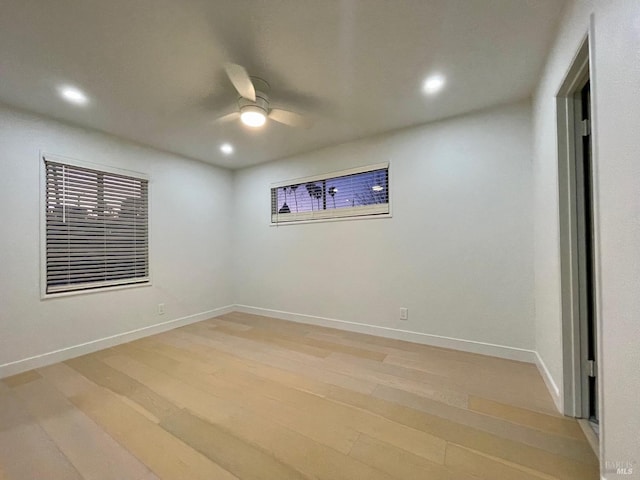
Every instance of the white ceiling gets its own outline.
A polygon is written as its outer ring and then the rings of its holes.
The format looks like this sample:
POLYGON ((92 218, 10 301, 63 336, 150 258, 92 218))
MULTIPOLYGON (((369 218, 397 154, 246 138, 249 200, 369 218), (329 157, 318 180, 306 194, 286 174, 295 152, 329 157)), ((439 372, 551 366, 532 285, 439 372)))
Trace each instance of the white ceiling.
POLYGON ((0 0, 0 101, 12 105, 221 166, 237 168, 399 128, 418 124, 530 96, 537 81, 563 5, 561 0, 0 0), (250 74, 266 79, 271 85, 272 105, 303 112, 316 122, 310 130, 296 129, 271 122, 259 131, 251 131, 239 123, 217 124, 214 117, 227 113, 237 97, 222 68, 226 60, 244 65, 250 74), (72 106, 59 98, 56 90, 60 84, 73 84, 86 92, 92 101, 85 107, 72 106), (438 96, 426 97, 420 91, 425 76, 438 70, 449 79, 445 88, 438 96), (222 142, 231 142, 237 151, 227 158, 218 149, 222 142))

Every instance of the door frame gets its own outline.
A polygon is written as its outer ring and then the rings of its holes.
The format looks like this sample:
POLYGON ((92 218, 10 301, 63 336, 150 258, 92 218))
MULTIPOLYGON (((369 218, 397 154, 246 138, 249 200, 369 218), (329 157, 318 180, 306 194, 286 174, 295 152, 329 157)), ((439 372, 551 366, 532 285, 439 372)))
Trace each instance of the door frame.
MULTIPOLYGON (((581 418, 588 418, 588 391, 585 387, 586 364, 584 363, 586 343, 585 327, 580 316, 580 278, 578 274, 578 209, 576 175, 576 165, 582 158, 582 148, 580 142, 576 141, 576 136, 580 129, 580 116, 581 107, 580 88, 590 79, 593 98, 593 78, 590 66, 592 62, 590 56, 590 35, 586 35, 574 58, 556 97, 558 137, 558 177, 561 281, 563 370, 563 407, 565 415, 581 418)), ((595 307, 594 311, 596 324, 595 329, 599 344, 601 337, 599 306, 599 269, 597 183, 597 177, 595 157, 593 106, 591 113, 592 125, 591 139, 592 143, 592 177, 593 219, 594 275, 593 282, 595 307)), ((598 355, 596 364, 601 372, 601 362, 598 355)), ((599 378, 599 390, 602 390, 602 379, 599 378)), ((601 411, 602 405, 600 397, 598 403, 601 411)), ((602 349, 596 348, 599 356, 602 349)))

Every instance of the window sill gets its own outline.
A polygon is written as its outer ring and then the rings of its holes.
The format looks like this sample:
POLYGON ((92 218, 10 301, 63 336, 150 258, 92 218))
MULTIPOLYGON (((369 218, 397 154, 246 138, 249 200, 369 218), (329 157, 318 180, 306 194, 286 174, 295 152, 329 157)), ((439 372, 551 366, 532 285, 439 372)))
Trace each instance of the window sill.
POLYGON ((304 220, 299 220, 284 222, 271 222, 268 226, 275 227, 288 226, 304 224, 345 221, 364 220, 387 219, 392 217, 392 213, 387 213, 385 214, 368 215, 356 216, 351 216, 328 218, 323 218, 304 220))
POLYGON ((150 279, 148 282, 135 283, 102 287, 90 289, 78 290, 55 293, 41 293, 41 300, 46 300, 81 295, 110 292, 127 289, 149 287, 153 285, 150 279))

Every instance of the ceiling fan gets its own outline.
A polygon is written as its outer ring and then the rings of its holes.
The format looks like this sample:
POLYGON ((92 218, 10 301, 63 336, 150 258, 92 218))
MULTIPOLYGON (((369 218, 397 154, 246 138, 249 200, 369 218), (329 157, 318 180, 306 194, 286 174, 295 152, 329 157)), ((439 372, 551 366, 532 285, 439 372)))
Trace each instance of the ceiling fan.
POLYGON ((237 102, 237 111, 230 113, 218 118, 217 121, 229 121, 240 119, 242 123, 249 127, 256 128, 263 126, 266 122, 267 118, 289 126, 308 128, 312 125, 311 121, 297 113, 276 108, 271 108, 269 99, 270 87, 266 81, 257 77, 250 77, 245 68, 238 64, 228 63, 224 65, 226 73, 239 95, 237 102))

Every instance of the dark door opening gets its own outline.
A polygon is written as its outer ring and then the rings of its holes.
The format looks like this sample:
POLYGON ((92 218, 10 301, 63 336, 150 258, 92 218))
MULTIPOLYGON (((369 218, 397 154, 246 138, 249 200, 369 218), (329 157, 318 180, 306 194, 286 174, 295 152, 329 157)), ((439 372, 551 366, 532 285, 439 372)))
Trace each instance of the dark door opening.
POLYGON ((584 416, 596 424, 598 423, 598 389, 596 360, 597 356, 597 341, 595 295, 595 277, 593 201, 592 152, 590 110, 591 112, 590 83, 588 80, 579 92, 580 98, 580 126, 581 156, 576 159, 577 186, 578 222, 579 226, 578 243, 579 256, 580 286, 581 324, 583 343, 583 376, 584 416))

